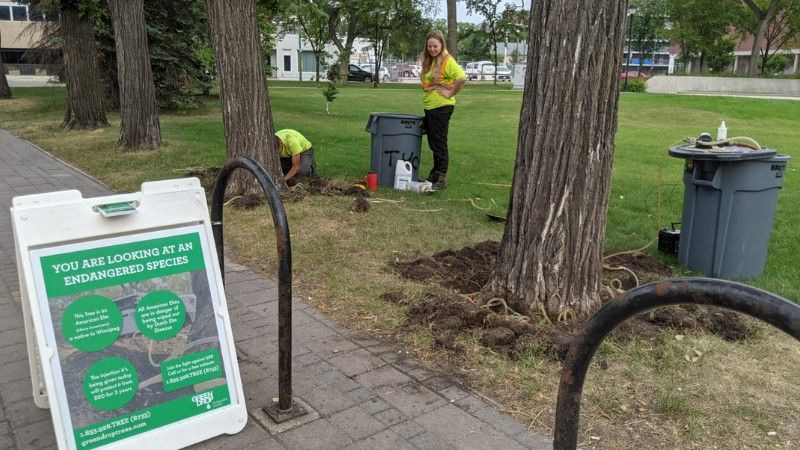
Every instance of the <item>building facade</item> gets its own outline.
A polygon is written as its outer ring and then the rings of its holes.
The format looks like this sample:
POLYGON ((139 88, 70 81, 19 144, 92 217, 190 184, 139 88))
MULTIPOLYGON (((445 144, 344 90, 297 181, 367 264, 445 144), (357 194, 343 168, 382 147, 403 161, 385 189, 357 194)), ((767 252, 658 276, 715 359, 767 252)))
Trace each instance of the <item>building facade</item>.
MULTIPOLYGON (((302 80, 307 81, 316 79, 316 62, 313 50, 309 42, 297 33, 282 33, 277 36, 275 48, 270 56, 269 64, 271 68, 272 78, 287 80, 302 80)), ((349 63, 358 65, 372 62, 372 45, 364 39, 358 38, 354 41, 349 63)), ((324 79, 328 68, 338 60, 338 49, 332 44, 327 44, 324 49, 322 60, 320 64, 320 78, 324 79)))
MULTIPOLYGON (((750 62, 750 56, 754 41, 753 35, 739 43, 734 50, 734 60, 730 68, 733 73, 741 76, 745 76, 749 70, 750 62)), ((784 75, 800 74, 800 48, 788 48, 775 51, 775 55, 785 55, 788 63, 783 70, 784 75)), ((761 53, 766 46, 762 43, 761 48, 761 53)), ((757 60, 755 64, 761 64, 757 60)))
MULTIPOLYGON (((41 38, 41 28, 35 25, 48 20, 57 20, 57 17, 48 17, 32 6, 14 2, 0 1, 0 55, 3 60, 7 75, 54 75, 61 69, 59 52, 47 52, 46 58, 34 57, 32 50, 36 48, 38 42, 41 38)), ((41 51, 38 56, 42 56, 41 51)))

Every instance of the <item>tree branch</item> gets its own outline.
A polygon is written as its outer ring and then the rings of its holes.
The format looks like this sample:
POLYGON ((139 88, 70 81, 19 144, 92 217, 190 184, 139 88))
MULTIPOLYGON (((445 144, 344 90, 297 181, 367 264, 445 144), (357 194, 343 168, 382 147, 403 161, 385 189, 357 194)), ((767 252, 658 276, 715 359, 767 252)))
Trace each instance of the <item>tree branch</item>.
POLYGON ((759 18, 761 18, 764 13, 761 10, 753 1, 754 0, 742 0, 743 3, 759 18))

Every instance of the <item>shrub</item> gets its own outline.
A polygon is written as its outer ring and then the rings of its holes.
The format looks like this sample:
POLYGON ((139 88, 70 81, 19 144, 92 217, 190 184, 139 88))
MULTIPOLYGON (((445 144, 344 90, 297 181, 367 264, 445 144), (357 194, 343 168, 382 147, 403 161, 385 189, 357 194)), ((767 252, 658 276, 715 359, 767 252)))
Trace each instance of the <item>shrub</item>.
MULTIPOLYGON (((629 77, 627 84, 627 92, 639 92, 641 93, 646 92, 646 79, 641 77, 629 77)), ((625 81, 623 78, 620 82, 620 91, 623 91, 625 88, 625 81)))
POLYGON ((784 54, 776 54, 769 58, 767 62, 766 66, 763 70, 764 75, 769 76, 773 76, 782 74, 785 69, 789 64, 789 58, 784 54))
POLYGON ((733 52, 737 41, 732 36, 726 36, 710 46, 707 52, 707 65, 710 71, 714 73, 718 73, 725 72, 733 64, 734 60, 733 52))

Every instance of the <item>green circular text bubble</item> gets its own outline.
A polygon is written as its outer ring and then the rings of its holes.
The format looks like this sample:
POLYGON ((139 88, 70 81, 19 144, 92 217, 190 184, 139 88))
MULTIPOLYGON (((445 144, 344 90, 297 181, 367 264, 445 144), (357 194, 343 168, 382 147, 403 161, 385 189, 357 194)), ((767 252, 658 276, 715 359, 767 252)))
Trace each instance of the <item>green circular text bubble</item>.
POLYGON ((174 337, 182 328, 185 322, 186 314, 185 306, 181 298, 171 291, 162 290, 151 292, 139 300, 135 313, 135 323, 144 336, 157 341, 162 341, 174 337))
POLYGON ((62 331, 67 341, 77 349, 86 352, 92 352, 104 349, 111 345, 120 335, 122 328, 122 315, 115 303, 108 298, 100 295, 89 295, 73 301, 64 311, 62 322, 62 331))
POLYGON ((138 375, 133 365, 128 361, 122 358, 114 356, 101 359, 93 364, 87 371, 84 377, 83 384, 84 393, 90 405, 99 410, 114 410, 126 405, 135 395, 138 389, 138 375))

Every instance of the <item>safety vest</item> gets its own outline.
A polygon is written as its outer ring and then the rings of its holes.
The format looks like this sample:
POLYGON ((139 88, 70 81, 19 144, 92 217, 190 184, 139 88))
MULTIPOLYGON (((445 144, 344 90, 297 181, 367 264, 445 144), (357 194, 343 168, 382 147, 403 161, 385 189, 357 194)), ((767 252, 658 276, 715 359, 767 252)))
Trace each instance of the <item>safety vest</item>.
POLYGON ((437 77, 431 76, 431 82, 422 82, 421 87, 426 90, 433 86, 439 85, 444 87, 448 89, 452 89, 454 87, 454 83, 448 83, 444 84, 439 82, 439 81, 443 80, 446 66, 450 57, 449 53, 445 54, 441 64, 439 73, 437 77))

